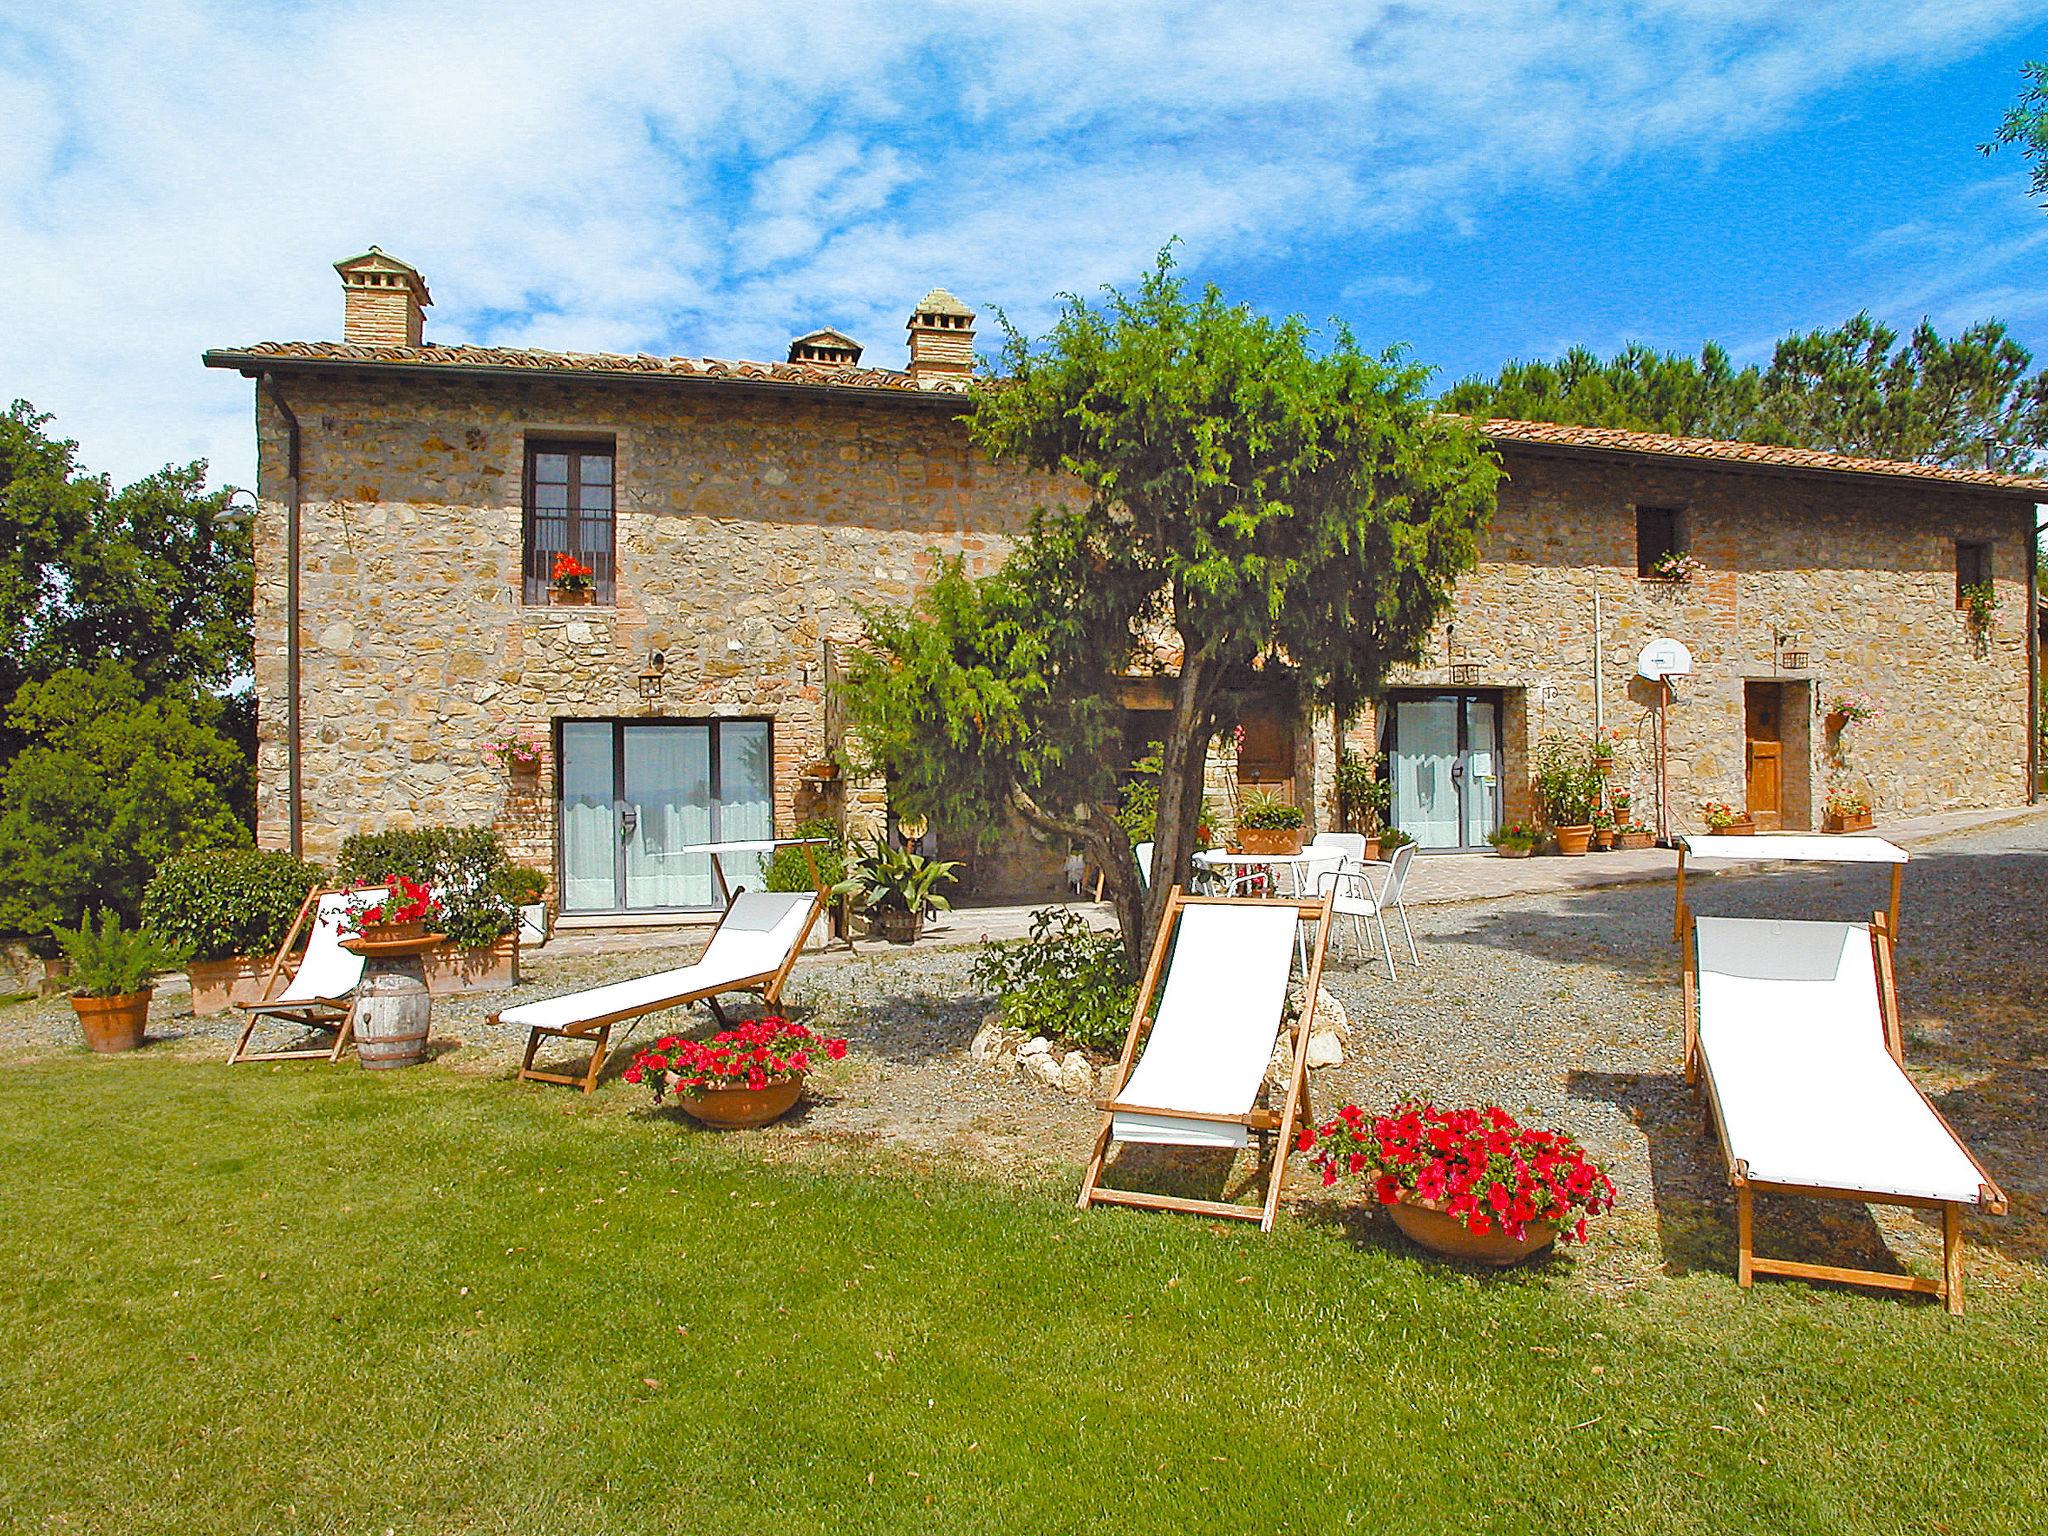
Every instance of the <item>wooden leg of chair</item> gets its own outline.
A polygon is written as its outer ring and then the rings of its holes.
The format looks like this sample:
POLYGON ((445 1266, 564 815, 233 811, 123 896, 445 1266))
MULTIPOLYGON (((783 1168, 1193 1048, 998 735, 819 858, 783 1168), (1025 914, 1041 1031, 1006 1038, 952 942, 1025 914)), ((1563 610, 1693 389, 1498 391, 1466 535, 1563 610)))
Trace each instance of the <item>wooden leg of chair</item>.
POLYGON ((245 1016, 245 1023, 243 1029, 231 1048, 227 1064, 237 1064, 246 1050, 258 1021, 258 1016, 252 1013, 245 1016))
POLYGON ((1106 1111, 1085 1172, 1077 1204, 1079 1209, 1089 1208, 1102 1169, 1113 1126, 1113 1116, 1106 1111))
POLYGON ((1752 1193, 1746 1185, 1737 1190, 1738 1281, 1741 1288, 1750 1288, 1753 1281, 1753 1220, 1752 1193))
POLYGON ((721 1030, 729 1028, 729 1022, 716 997, 706 997, 705 1003, 721 1030))
POLYGON ((543 1038, 539 1027, 530 1029, 519 1073, 520 1079, 525 1080, 532 1070, 534 1060, 543 1038))
POLYGON ((1961 1207, 1954 1202, 1942 1206, 1944 1248, 1943 1255, 1944 1271, 1943 1294, 1948 1313, 1954 1316, 1961 1316, 1964 1310, 1962 1270, 1963 1241, 1961 1227, 1961 1207))
POLYGON ((336 1031, 336 1038, 328 1059, 330 1064, 338 1063, 353 1038, 353 1027, 355 1012, 355 1003, 352 999, 336 1031))
POLYGON ((582 1090, 587 1095, 594 1090, 605 1058, 612 1025, 606 1024, 600 1028, 595 1038, 582 1090))

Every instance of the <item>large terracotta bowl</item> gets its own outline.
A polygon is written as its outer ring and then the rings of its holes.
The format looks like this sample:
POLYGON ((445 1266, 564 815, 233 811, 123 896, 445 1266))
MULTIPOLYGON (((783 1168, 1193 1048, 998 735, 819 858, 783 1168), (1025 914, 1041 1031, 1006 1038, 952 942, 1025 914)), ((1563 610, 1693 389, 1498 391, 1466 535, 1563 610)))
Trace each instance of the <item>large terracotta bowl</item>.
POLYGON ((1474 1234, 1448 1213, 1403 1201, 1387 1208, 1397 1226, 1413 1241, 1439 1255, 1496 1268, 1513 1267, 1550 1249, 1558 1231, 1554 1223, 1528 1222, 1523 1239, 1511 1239, 1497 1228, 1484 1235, 1474 1234))
POLYGON ((705 1126, 716 1129, 745 1129, 766 1125, 786 1114, 801 1096, 803 1084, 802 1076, 794 1076, 769 1083, 764 1089, 727 1088, 675 1093, 675 1100, 687 1114, 705 1126))

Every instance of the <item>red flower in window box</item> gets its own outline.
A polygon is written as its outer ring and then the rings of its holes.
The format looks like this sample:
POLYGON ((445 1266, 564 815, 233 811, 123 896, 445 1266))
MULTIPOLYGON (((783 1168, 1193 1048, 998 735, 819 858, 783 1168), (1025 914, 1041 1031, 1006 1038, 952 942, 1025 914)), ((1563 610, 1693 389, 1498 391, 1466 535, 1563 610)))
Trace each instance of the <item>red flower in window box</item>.
POLYGON ((551 585, 557 592, 590 592, 594 586, 594 570, 571 554, 564 552, 554 556, 550 578, 551 585))
POLYGON ((1584 1242, 1587 1218, 1612 1207, 1613 1183, 1569 1134, 1524 1126, 1498 1105, 1446 1110, 1424 1100, 1406 1100, 1387 1114, 1372 1118, 1348 1104, 1327 1121, 1301 1132, 1296 1146, 1311 1155, 1326 1187, 1343 1178, 1357 1179, 1411 1237, 1442 1252, 1488 1264, 1514 1263, 1543 1250, 1554 1240, 1584 1242))
POLYGON ((383 886, 388 893, 381 901, 352 902, 339 922, 342 933, 373 938, 396 929, 417 930, 441 913, 441 904, 429 887, 401 875, 390 875, 381 880, 368 882, 369 887, 383 886))

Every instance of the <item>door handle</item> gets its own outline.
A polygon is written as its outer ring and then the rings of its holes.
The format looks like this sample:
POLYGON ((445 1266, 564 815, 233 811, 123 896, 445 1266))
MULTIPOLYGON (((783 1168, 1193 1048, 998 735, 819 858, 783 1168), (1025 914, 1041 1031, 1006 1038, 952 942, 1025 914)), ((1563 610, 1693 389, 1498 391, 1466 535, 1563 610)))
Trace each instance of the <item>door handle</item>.
POLYGON ((627 803, 620 808, 620 827, 622 840, 629 839, 636 833, 639 817, 638 805, 627 803))

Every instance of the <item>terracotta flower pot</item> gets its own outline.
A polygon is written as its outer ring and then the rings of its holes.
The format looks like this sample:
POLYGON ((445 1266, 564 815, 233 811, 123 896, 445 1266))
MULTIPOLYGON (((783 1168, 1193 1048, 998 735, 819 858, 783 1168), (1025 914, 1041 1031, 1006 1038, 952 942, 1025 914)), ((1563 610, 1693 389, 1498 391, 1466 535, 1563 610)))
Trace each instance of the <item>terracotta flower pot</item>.
POLYGON ((1446 1257, 1497 1268, 1515 1266, 1550 1249, 1558 1232, 1554 1223, 1528 1222, 1523 1239, 1512 1239, 1497 1228, 1483 1235, 1475 1234, 1447 1213, 1404 1201, 1387 1207, 1392 1219, 1407 1237, 1426 1249, 1446 1257))
MULTIPOLYGON (((784 1115, 796 1104, 802 1093, 803 1079, 800 1075, 773 1081, 759 1091, 743 1087, 677 1091, 674 1098, 686 1113, 703 1125, 716 1129, 747 1129, 768 1124, 784 1115)), ((669 1081, 673 1090, 675 1079, 671 1074, 669 1081)))
POLYGON ((186 969, 191 989, 191 1008, 194 1016, 209 1016, 225 1012, 237 1003, 260 1001, 272 961, 271 955, 238 956, 225 959, 188 962, 186 969))
POLYGON ((550 589, 550 600, 553 605, 571 607, 590 606, 594 601, 594 590, 589 588, 569 590, 556 587, 550 589))
POLYGON ((1614 841, 1615 835, 1611 829, 1595 829, 1591 837, 1589 847, 1595 851, 1611 851, 1615 845, 1614 841))
POLYGON ((1839 735, 1851 721, 1848 715, 1845 711, 1831 711, 1824 718, 1824 730, 1831 735, 1839 735))
POLYGON ((1616 833, 1616 847, 1621 850, 1641 850, 1653 846, 1655 836, 1647 831, 1638 833, 1616 833))
POLYGON ((1554 827, 1553 831, 1558 847, 1558 854, 1566 856, 1584 856, 1588 851, 1593 830, 1589 822, 1583 825, 1554 827))
POLYGON ((73 996, 70 1001, 79 1020, 88 1048, 97 1053, 114 1053, 136 1049, 143 1045, 148 1011, 153 994, 153 987, 146 987, 139 992, 101 997, 73 996))
POLYGON ((418 939, 426 933, 426 925, 423 919, 409 922, 379 924, 365 927, 354 937, 366 945, 384 944, 418 939))
POLYGON ((1495 852, 1499 857, 1520 859, 1530 857, 1533 850, 1529 845, 1519 844, 1501 844, 1495 846, 1495 852))
POLYGON ((1381 858, 1380 840, 1379 836, 1375 834, 1367 837, 1364 857, 1371 861, 1377 861, 1381 858))
POLYGON ((1825 816, 1822 831, 1829 833, 1846 833, 1870 830, 1873 825, 1873 814, 1868 810, 1858 812, 1830 813, 1825 816))
POLYGON ((1753 819, 1745 817, 1737 821, 1709 829, 1711 835, 1720 836, 1745 836, 1754 835, 1756 829, 1753 819))
POLYGON ((1244 853, 1252 855, 1261 854, 1279 856, 1299 853, 1303 845, 1302 831, 1298 828, 1239 828, 1239 838, 1244 853))

